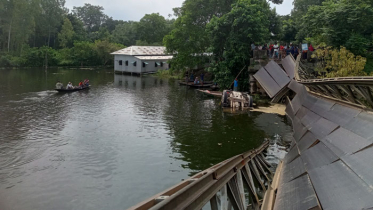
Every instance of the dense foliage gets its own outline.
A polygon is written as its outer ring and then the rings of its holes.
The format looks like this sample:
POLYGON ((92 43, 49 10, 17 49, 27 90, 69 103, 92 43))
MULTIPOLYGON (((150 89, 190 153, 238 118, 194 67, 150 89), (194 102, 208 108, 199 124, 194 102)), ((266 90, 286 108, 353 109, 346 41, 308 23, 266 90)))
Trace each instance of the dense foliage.
POLYGON ((311 43, 315 46, 319 45, 323 43, 337 51, 344 47, 355 55, 367 58, 367 64, 364 71, 369 72, 373 70, 372 66, 373 60, 373 0, 294 0, 294 7, 291 16, 283 17, 282 22, 282 41, 301 43, 307 42, 311 43))
POLYGON ((332 47, 322 46, 314 52, 313 56, 321 61, 318 64, 317 70, 322 72, 326 72, 326 77, 336 77, 359 76, 365 76, 368 74, 363 71, 366 63, 366 58, 360 56, 356 56, 344 47, 341 47, 341 49, 333 49, 332 47))
MULTIPOLYGON (((264 44, 270 37, 270 16, 273 15, 268 3, 264 0, 238 0, 232 7, 231 11, 221 17, 213 17, 211 21, 207 26, 207 31, 209 35, 211 43, 210 49, 213 53, 213 62, 209 70, 213 72, 215 76, 215 81, 223 88, 230 88, 232 82, 239 73, 241 69, 250 65, 251 49, 251 44, 253 43, 264 44)), ((241 88, 248 88, 248 76, 246 70, 239 78, 240 80, 241 88)))
MULTIPOLYGON (((174 25, 174 28, 169 35, 165 36, 164 43, 170 53, 178 53, 172 61, 172 68, 176 70, 205 69, 207 63, 212 62, 209 70, 214 73, 215 79, 221 86, 228 87, 242 67, 249 64, 250 55, 250 45, 253 41, 263 43, 269 40, 272 32, 275 36, 280 34, 280 22, 275 10, 270 10, 269 4, 264 0, 186 0, 183 4, 181 8, 175 8, 174 11, 177 18, 174 25)), ((273 1, 280 4, 283 1, 273 1)))
POLYGON ((76 7, 70 12, 64 6, 66 1, 62 0, 8 0, 6 1, 0 1, 0 66, 45 66, 68 65, 79 66, 112 65, 112 57, 110 53, 125 46, 138 45, 162 45, 163 37, 172 30, 174 20, 169 20, 165 18, 157 13, 145 15, 139 22, 131 21, 114 20, 105 14, 103 7, 89 4, 80 7, 76 7))

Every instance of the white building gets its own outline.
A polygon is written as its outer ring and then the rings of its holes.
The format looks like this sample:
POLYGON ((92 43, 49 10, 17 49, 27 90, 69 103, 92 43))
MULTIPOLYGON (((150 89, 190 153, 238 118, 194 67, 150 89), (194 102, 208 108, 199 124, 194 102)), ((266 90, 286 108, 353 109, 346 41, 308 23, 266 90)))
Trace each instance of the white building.
POLYGON ((167 62, 168 60, 172 59, 173 55, 165 55, 165 47, 159 46, 132 46, 117 51, 110 54, 115 55, 114 60, 114 71, 120 73, 133 73, 137 74, 150 73, 154 73, 161 69, 162 70, 171 68, 167 62))

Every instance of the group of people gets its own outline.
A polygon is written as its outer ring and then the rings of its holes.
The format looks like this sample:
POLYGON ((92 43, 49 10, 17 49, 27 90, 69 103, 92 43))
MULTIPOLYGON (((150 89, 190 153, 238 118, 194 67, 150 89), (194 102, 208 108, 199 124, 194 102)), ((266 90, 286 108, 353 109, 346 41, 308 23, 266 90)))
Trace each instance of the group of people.
MULTIPOLYGON (((205 77, 204 73, 201 73, 200 77, 194 77, 194 75, 192 72, 189 79, 189 81, 194 83, 195 84, 199 84, 203 85, 204 81, 204 75, 205 77)), ((186 80, 188 83, 188 75, 186 75, 186 80)))
MULTIPOLYGON (((251 50, 267 50, 267 53, 270 58, 274 58, 280 59, 278 58, 283 58, 290 54, 295 58, 300 54, 300 50, 299 50, 298 46, 293 45, 292 43, 288 44, 281 45, 276 42, 274 44, 270 43, 269 46, 267 44, 261 45, 255 45, 255 43, 252 43, 251 48, 251 50)), ((311 44, 308 49, 308 51, 313 52, 314 50, 313 46, 311 44)))
MULTIPOLYGON (((75 89, 79 88, 88 87, 89 85, 89 80, 87 79, 86 78, 83 82, 82 80, 80 81, 78 86, 72 86, 74 85, 70 82, 68 82, 67 86, 66 84, 66 89, 75 89)), ((64 89, 64 87, 63 82, 62 84, 59 80, 56 84, 56 89, 64 89)))

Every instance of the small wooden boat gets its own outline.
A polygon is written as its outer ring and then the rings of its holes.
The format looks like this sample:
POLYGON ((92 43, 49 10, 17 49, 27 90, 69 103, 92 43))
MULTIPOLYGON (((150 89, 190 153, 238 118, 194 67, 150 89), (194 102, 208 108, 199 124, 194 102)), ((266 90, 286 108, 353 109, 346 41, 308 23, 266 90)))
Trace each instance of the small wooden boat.
POLYGON ((73 92, 77 91, 86 90, 90 88, 90 86, 85 86, 87 87, 79 87, 72 89, 55 89, 56 91, 64 93, 69 92, 73 92))
POLYGON ((223 92, 217 91, 203 90, 197 90, 200 92, 204 94, 216 97, 222 97, 223 92))
POLYGON ((194 84, 194 82, 187 82, 189 83, 183 82, 179 82, 179 85, 185 85, 192 88, 209 88, 214 84, 210 83, 204 83, 203 85, 201 84, 194 84))

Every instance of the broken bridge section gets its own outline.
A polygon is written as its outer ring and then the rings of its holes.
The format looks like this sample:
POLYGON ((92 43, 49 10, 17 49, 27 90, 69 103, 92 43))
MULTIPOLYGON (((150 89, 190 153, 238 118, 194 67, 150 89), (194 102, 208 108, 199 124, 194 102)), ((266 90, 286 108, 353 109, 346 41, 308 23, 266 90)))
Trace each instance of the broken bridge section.
POLYGON ((289 90, 287 86, 294 77, 295 62, 292 56, 288 56, 282 61, 282 65, 284 69, 282 67, 272 60, 265 66, 260 69, 257 73, 253 75, 254 77, 272 100, 272 102, 278 102, 289 90))
POLYGON ((287 102, 286 114, 292 121, 294 133, 290 151, 284 159, 273 210, 301 209, 331 209, 335 210, 352 209, 369 209, 373 207, 373 114, 364 110, 349 106, 321 97, 316 97, 310 94, 302 84, 292 80, 288 87, 296 93, 295 97, 287 102))

